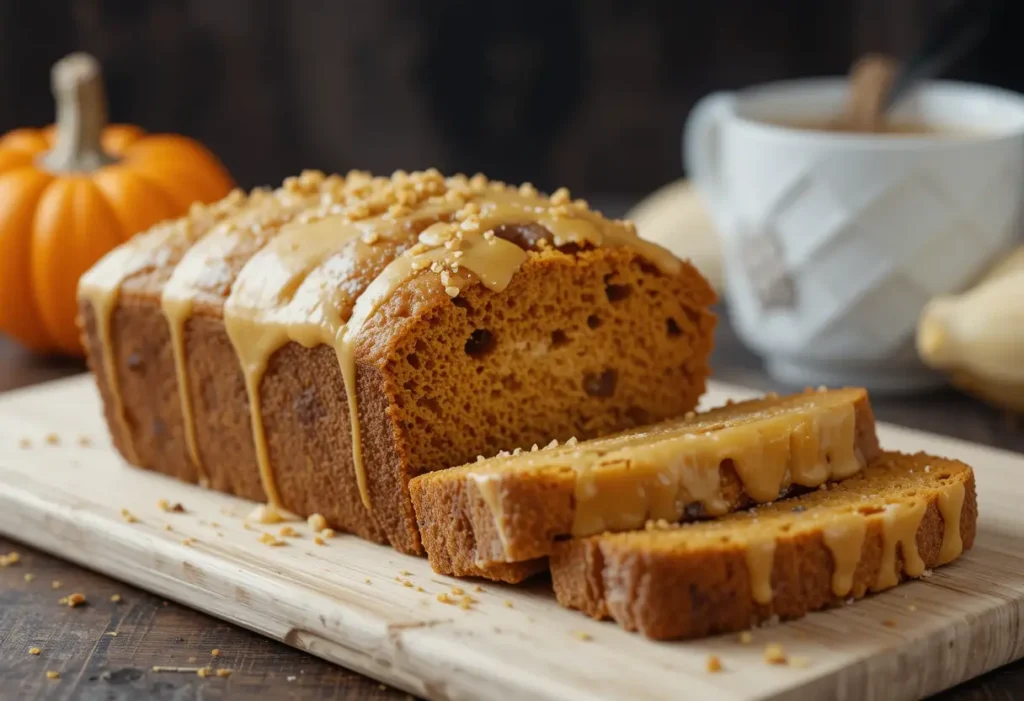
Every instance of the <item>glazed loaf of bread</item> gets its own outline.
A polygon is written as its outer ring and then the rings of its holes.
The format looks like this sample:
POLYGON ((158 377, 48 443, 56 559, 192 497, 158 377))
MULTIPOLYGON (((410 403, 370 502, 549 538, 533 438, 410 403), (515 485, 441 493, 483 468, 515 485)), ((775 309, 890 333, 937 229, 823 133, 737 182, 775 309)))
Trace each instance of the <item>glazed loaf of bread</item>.
POLYGON ((607 219, 561 190, 547 197, 528 185, 513 187, 477 176, 445 178, 433 170, 379 179, 356 171, 344 177, 305 173, 276 190, 240 193, 138 236, 109 254, 82 278, 79 288, 81 326, 114 443, 129 463, 269 504, 266 513, 323 514, 330 526, 416 554, 422 550, 408 489, 412 477, 519 446, 601 435, 683 414, 695 405, 704 388, 714 325, 712 289, 691 265, 638 238, 629 223, 607 219))

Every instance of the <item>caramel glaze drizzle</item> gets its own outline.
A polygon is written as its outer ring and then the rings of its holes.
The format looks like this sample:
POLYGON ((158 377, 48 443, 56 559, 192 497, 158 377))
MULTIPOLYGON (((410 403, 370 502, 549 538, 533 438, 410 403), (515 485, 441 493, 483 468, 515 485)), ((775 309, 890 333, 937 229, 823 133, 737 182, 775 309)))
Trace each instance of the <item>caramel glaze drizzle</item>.
POLYGON ((102 351, 103 370, 111 397, 113 420, 124 440, 124 450, 129 461, 138 464, 138 457, 126 414, 114 355, 112 335, 112 315, 119 302, 122 286, 129 279, 167 265, 168 259, 176 255, 176 251, 197 240, 219 222, 230 216, 247 202, 246 194, 236 190, 214 205, 193 205, 187 217, 160 224, 148 232, 134 237, 106 255, 79 279, 78 297, 88 302, 92 308, 102 351))
POLYGON ((270 356, 290 340, 309 347, 325 343, 335 349, 345 385, 351 420, 353 466, 362 501, 371 510, 363 460, 357 404, 355 351, 363 326, 406 282, 426 272, 435 273, 445 293, 454 298, 467 286, 479 282, 492 291, 502 292, 528 256, 526 250, 495 235, 494 230, 505 224, 538 223, 551 233, 550 247, 572 244, 599 246, 630 246, 666 273, 678 272, 682 264, 662 248, 639 240, 631 224, 606 220, 580 200, 572 202, 564 189, 547 198, 527 184, 516 188, 478 176, 443 178, 435 169, 420 173, 397 172, 390 178, 372 178, 365 173, 352 172, 330 191, 322 194, 319 203, 285 228, 245 264, 236 279, 224 307, 224 324, 240 359, 249 398, 253 433, 261 479, 269 504, 283 509, 268 453, 258 391, 270 356), (355 299, 338 282, 373 255, 374 247, 387 243, 400 252, 355 299))
POLYGON ((196 301, 208 295, 220 299, 233 280, 234 275, 228 261, 241 253, 258 250, 286 224, 318 201, 320 188, 327 181, 317 180, 310 188, 281 188, 275 191, 255 190, 233 216, 223 220, 188 250, 173 271, 162 292, 161 305, 169 326, 188 453, 200 476, 200 482, 206 484, 208 480, 199 453, 190 385, 188 378, 184 336, 186 323, 191 316, 196 301))

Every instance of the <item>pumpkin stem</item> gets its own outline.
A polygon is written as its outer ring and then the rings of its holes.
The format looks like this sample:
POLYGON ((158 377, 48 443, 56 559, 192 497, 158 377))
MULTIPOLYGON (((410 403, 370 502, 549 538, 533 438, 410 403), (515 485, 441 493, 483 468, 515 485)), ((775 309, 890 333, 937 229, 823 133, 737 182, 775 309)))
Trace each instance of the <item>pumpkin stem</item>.
POLYGON ((107 102, 99 63, 93 56, 80 52, 68 55, 54 65, 51 72, 51 84, 56 103, 56 140, 53 148, 40 158, 40 165, 52 172, 92 171, 118 160, 103 152, 101 141, 103 130, 107 123, 107 102))

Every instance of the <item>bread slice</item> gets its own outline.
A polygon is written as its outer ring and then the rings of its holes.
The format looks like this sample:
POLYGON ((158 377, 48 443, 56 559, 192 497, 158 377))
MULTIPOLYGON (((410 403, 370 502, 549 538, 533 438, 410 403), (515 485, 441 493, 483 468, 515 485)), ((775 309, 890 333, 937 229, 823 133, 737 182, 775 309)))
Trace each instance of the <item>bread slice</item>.
POLYGON ((754 503, 771 502, 795 488, 815 488, 830 479, 840 479, 854 474, 879 453, 872 412, 865 389, 811 390, 785 397, 771 395, 610 437, 494 458, 419 477, 411 483, 411 493, 424 546, 436 572, 459 576, 481 576, 513 583, 542 569, 557 540, 611 531, 630 531, 655 518, 671 522, 721 515, 754 503))
POLYGON ((714 325, 714 294, 694 267, 637 238, 628 223, 609 220, 563 191, 550 196, 477 177, 444 177, 434 170, 377 179, 356 171, 344 177, 307 172, 276 190, 233 195, 231 199, 135 237, 92 268, 80 284, 80 320, 115 445, 135 465, 283 508, 301 516, 321 513, 332 527, 412 553, 422 552, 407 486, 411 478, 511 446, 576 435, 591 437, 682 414, 695 406, 704 389, 714 325), (232 301, 246 339, 231 335, 226 321, 232 301), (361 461, 356 460, 353 425, 358 427, 361 461))
POLYGON ((925 576, 931 568, 951 562, 974 544, 977 514, 973 469, 961 462, 922 454, 885 453, 860 474, 821 490, 713 521, 617 534, 606 534, 559 543, 549 561, 558 602, 597 618, 613 618, 625 628, 655 639, 691 638, 744 629, 773 617, 791 619, 895 586, 903 579, 925 576))

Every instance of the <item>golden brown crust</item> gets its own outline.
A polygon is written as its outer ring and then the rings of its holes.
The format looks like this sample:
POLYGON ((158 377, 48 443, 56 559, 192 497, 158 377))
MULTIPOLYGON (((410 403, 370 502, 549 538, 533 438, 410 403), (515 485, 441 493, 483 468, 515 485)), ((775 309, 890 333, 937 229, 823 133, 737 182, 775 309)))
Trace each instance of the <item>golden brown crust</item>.
MULTIPOLYGON (((715 295, 692 266, 684 265, 677 275, 663 274, 626 247, 567 251, 534 249, 505 292, 491 292, 479 284, 465 287, 454 301, 430 270, 404 284, 365 325, 356 348, 356 387, 372 516, 362 506, 351 458, 350 424, 343 383, 334 350, 326 346, 309 349, 290 342, 271 356, 260 390, 268 448, 283 506, 301 515, 321 512, 333 527, 413 553, 422 552, 407 486, 410 478, 510 446, 548 440, 549 436, 595 435, 682 413, 693 406, 704 388, 714 317, 707 309, 715 295), (555 330, 569 331, 570 325, 588 333, 565 345, 563 353, 577 348, 580 357, 565 365, 536 355, 524 364, 523 349, 506 344, 550 342, 555 330), (591 397, 582 390, 584 374, 606 368, 616 353, 620 378, 613 397, 591 397), (487 358, 465 358, 465 340, 484 323, 499 339, 487 358), (622 355, 622 346, 636 335, 664 336, 667 316, 679 316, 677 338, 622 355), (634 285, 635 296, 614 304, 605 297, 607 284, 634 285), (439 406, 447 397, 454 410, 443 407, 434 422, 423 424, 424 407, 439 406), (557 306, 572 294, 591 295, 589 311, 579 299, 568 309, 557 306), (546 297, 553 307, 539 310, 516 304, 546 297), (556 376, 567 383, 553 392, 540 390, 556 376), (478 391, 481 386, 501 387, 499 397, 478 391), (422 365, 417 374, 408 357, 416 352, 422 365), (587 319, 601 314, 600 328, 589 328, 587 319), (519 359, 503 372, 497 365, 519 359)), ((125 455, 132 444, 140 466, 194 482, 200 475, 189 458, 167 322, 159 304, 162 289, 186 245, 160 266, 125 283, 113 314, 112 351, 130 435, 124 436, 110 414, 113 404, 94 312, 86 299, 79 304, 83 331, 116 446, 125 455)), ((241 247, 232 253, 214 287, 196 296, 196 306, 184 326, 185 355, 200 462, 213 488, 255 500, 265 499, 255 456, 246 390, 238 359, 223 324, 223 302, 233 278, 256 249, 241 247)), ((351 293, 357 294, 401 248, 395 245, 381 260, 367 261, 353 273, 351 293)))
MULTIPOLYGON (((700 548, 686 542, 701 526, 688 526, 672 531, 656 531, 597 536, 560 543, 551 558, 552 578, 559 603, 597 618, 612 618, 626 628, 656 639, 691 638, 745 629, 775 616, 788 620, 865 595, 877 580, 883 557, 883 531, 887 520, 879 512, 866 517, 867 529, 849 593, 838 597, 833 590, 834 559, 820 528, 799 528, 775 534, 775 552, 771 575, 772 600, 768 606, 753 601, 744 540, 700 548)), ((906 493, 926 500, 927 507, 916 532, 917 551, 928 569, 939 565, 945 525, 939 506, 939 493, 949 485, 964 487, 959 529, 964 551, 972 547, 976 529, 977 509, 973 471, 963 463, 922 455, 886 454, 863 474, 843 482, 833 498, 837 511, 846 493, 855 498, 909 499, 906 493), (891 477, 901 473, 913 481, 891 477), (916 478, 906 472, 917 470, 916 478)), ((776 504, 789 508, 821 501, 815 493, 776 504)), ((895 564, 898 574, 905 577, 903 559, 898 550, 895 564)))
MULTIPOLYGON (((469 465, 428 475, 412 481, 411 492, 424 547, 435 571, 454 576, 477 576, 514 583, 540 570, 545 558, 552 552, 555 543, 572 535, 576 506, 577 473, 569 468, 547 468, 505 474, 500 484, 500 498, 503 505, 503 533, 499 532, 494 513, 473 481, 465 476, 474 469, 469 465), (518 564, 529 561, 533 564, 523 567, 518 564)), ((880 453, 873 413, 866 391, 855 391, 855 442, 858 450, 868 462, 880 453)), ((721 471, 721 494, 731 510, 743 508, 753 503, 733 469, 726 464, 721 471)))

